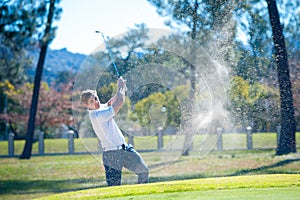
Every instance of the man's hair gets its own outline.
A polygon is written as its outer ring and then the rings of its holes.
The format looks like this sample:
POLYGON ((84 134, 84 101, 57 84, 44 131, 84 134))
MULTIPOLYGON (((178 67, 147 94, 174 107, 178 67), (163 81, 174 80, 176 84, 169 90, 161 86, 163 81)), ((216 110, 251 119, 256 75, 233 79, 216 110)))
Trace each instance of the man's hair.
POLYGON ((96 96, 97 94, 96 90, 92 90, 88 89, 83 91, 82 90, 81 98, 81 102, 85 103, 89 102, 88 101, 91 97, 92 96, 96 96))

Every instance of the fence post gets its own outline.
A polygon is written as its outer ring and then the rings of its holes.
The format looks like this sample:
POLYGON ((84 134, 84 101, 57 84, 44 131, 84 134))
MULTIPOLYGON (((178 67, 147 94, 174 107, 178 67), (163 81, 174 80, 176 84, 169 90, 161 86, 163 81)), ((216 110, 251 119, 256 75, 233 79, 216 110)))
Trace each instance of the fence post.
POLYGON ((252 137, 252 128, 253 127, 249 126, 246 128, 247 132, 247 149, 250 150, 251 150, 253 146, 252 137))
POLYGON ((9 132, 8 143, 8 152, 10 157, 12 157, 14 154, 14 136, 15 136, 13 132, 9 132))
POLYGON ((69 154, 73 154, 74 152, 74 131, 72 130, 70 130, 66 133, 68 133, 68 146, 69 154))
POLYGON ((281 127, 279 124, 277 127, 276 125, 277 133, 277 146, 278 146, 280 141, 281 127))
POLYGON ((222 135, 222 128, 218 127, 217 130, 217 150, 222 151, 223 149, 223 147, 222 142, 223 144, 222 135))
POLYGON ((39 144, 38 142, 39 155, 44 155, 44 135, 43 131, 40 131, 39 134, 39 144))
POLYGON ((158 144, 157 142, 158 146, 158 150, 161 150, 163 147, 163 133, 162 128, 159 128, 158 131, 158 144))

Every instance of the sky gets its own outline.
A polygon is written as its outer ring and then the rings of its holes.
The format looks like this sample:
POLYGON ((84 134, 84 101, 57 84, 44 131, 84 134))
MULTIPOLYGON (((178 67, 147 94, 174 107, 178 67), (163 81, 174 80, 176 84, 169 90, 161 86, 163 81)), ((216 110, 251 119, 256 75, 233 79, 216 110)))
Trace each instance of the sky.
POLYGON ((60 20, 52 24, 57 27, 56 36, 49 47, 52 49, 58 49, 67 48, 68 51, 75 53, 89 54, 93 52, 103 41, 100 34, 96 34, 95 31, 98 30, 102 31, 107 37, 113 37, 126 32, 136 24, 145 23, 148 28, 159 28, 169 30, 169 28, 163 24, 165 19, 158 15, 156 11, 156 7, 152 6, 147 0, 61 0, 60 4, 63 9, 60 20))

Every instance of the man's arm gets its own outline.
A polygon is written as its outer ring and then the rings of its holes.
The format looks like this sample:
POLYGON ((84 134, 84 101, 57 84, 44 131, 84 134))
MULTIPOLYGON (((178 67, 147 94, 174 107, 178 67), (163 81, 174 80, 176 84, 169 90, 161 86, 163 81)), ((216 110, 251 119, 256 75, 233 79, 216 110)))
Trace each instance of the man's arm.
POLYGON ((116 100, 117 94, 114 96, 109 100, 108 99, 107 105, 110 106, 111 106, 114 101, 116 100))
POLYGON ((112 105, 112 106, 114 110, 115 114, 118 113, 118 112, 123 105, 125 101, 125 94, 126 82, 121 76, 118 80, 118 90, 115 96, 108 101, 108 105, 112 105))

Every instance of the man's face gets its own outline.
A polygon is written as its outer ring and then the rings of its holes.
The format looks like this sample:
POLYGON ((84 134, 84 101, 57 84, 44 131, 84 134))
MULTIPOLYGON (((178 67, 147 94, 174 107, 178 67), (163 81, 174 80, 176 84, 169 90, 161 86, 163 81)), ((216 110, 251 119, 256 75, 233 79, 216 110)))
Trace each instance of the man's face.
POLYGON ((100 106, 100 102, 98 97, 93 95, 89 98, 89 99, 87 103, 86 102, 86 107, 91 110, 94 110, 99 108, 100 106))

